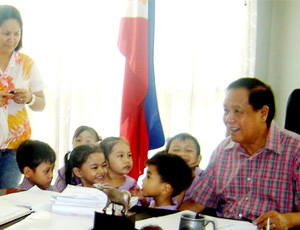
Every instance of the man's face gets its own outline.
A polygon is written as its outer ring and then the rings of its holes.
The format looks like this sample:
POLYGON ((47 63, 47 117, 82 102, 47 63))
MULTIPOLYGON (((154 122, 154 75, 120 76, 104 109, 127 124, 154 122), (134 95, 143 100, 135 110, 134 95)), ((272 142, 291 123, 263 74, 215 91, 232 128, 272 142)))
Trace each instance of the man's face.
POLYGON ((235 89, 231 89, 227 91, 226 96, 224 102, 224 122, 233 141, 241 143, 243 145, 250 145, 255 144, 260 137, 262 131, 266 125, 266 116, 261 109, 254 111, 252 106, 248 103, 249 91, 244 88, 237 88, 235 89))

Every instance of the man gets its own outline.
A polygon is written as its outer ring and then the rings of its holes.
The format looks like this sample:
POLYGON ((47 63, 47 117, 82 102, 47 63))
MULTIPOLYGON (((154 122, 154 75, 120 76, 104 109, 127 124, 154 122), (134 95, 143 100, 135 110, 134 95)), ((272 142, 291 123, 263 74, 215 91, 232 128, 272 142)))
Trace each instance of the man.
POLYGON ((279 128, 273 120, 275 113, 275 107, 274 96, 271 88, 255 78, 242 78, 235 81, 228 86, 224 103, 224 120, 230 136, 223 141, 214 152, 207 168, 203 173, 201 178, 191 194, 191 199, 181 205, 180 210, 189 209, 198 212, 203 211, 206 207, 217 208, 219 202, 223 202, 222 216, 227 218, 240 219, 252 219, 259 229, 266 227, 269 218, 271 229, 286 229, 300 226, 300 136, 294 133, 279 128))

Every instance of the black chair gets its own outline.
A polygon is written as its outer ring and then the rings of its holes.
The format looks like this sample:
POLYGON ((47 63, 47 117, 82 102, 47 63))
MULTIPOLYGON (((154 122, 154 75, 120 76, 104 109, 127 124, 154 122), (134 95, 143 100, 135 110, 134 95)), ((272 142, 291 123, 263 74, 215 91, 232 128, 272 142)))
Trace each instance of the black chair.
POLYGON ((300 89, 295 89, 290 95, 288 99, 286 111, 286 115, 285 124, 284 128, 288 130, 292 131, 298 134, 300 134, 300 89))

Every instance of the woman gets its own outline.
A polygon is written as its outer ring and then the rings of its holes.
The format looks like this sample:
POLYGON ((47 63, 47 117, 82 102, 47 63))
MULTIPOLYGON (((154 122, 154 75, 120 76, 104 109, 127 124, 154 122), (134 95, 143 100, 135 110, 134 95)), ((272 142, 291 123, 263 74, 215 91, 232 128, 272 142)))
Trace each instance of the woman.
POLYGON ((30 139, 31 131, 28 115, 26 111, 25 104, 34 111, 42 111, 45 106, 45 100, 43 90, 45 86, 42 80, 39 72, 34 62, 30 57, 19 52, 22 45, 23 24, 20 13, 15 7, 7 5, 1 5, 0 8, 0 188, 13 188, 18 185, 21 177, 21 173, 18 168, 15 157, 15 151, 22 141, 30 139))

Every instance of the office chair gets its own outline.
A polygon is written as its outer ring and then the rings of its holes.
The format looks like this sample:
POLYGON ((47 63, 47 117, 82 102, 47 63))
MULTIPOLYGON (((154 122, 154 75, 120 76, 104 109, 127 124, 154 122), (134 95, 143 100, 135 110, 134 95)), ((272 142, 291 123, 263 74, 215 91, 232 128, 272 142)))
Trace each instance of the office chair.
POLYGON ((300 134, 300 89, 296 89, 294 90, 293 90, 288 99, 286 111, 286 115, 285 124, 284 128, 294 132, 298 134, 300 134))

